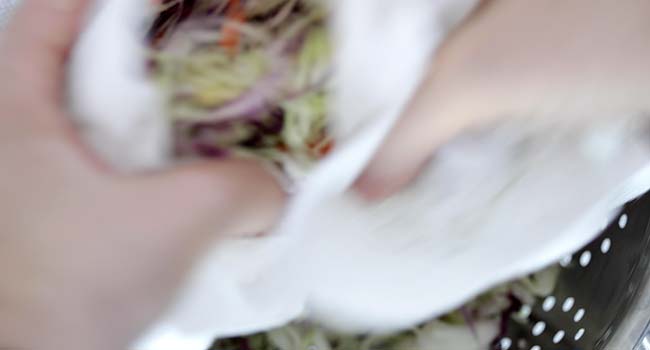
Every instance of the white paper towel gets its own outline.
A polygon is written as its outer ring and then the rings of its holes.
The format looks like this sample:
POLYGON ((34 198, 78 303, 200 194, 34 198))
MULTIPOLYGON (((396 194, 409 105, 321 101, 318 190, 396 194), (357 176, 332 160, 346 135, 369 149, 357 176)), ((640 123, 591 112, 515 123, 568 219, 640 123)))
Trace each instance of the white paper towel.
POLYGON ((0 29, 4 28, 4 27, 11 17, 18 6, 21 0, 0 0, 0 29))
MULTIPOLYGON (((459 138, 444 147, 414 186, 384 203, 369 205, 346 191, 361 172, 415 90, 434 51, 448 30, 473 8, 476 1, 382 0, 332 0, 334 37, 336 45, 337 87, 333 102, 331 119, 339 141, 337 150, 306 178, 275 233, 263 238, 230 241, 215 247, 200 263, 177 303, 138 345, 139 350, 204 349, 215 336, 235 335, 275 327, 298 317, 310 318, 338 330, 384 332, 402 329, 455 308, 487 288, 541 268, 582 246, 595 236, 621 204, 650 188, 650 167, 624 181, 646 165, 649 157, 645 120, 637 116, 619 116, 586 124, 549 124, 541 121, 511 122, 459 138)), ((72 104, 89 142, 118 168, 134 170, 168 164, 169 126, 160 118, 162 102, 145 75, 141 26, 148 16, 147 1, 113 0, 99 5, 74 53, 70 81, 72 104)))

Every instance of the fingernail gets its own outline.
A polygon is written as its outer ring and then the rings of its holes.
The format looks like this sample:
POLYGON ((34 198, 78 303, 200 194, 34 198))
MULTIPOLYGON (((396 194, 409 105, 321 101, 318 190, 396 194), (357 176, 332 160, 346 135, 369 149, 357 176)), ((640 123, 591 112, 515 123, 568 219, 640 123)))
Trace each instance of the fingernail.
POLYGON ((391 186, 394 182, 387 179, 380 179, 372 173, 364 173, 355 183, 354 187, 364 200, 375 202, 384 199, 392 195, 397 190, 397 186, 391 186))

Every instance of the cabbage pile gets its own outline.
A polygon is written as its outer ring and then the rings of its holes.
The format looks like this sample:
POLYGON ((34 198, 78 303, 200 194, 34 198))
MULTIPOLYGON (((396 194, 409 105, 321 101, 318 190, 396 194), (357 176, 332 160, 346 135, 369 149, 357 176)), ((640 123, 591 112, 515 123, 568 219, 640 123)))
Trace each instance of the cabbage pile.
POLYGON ((502 285, 476 298, 457 310, 443 316, 421 324, 411 329, 394 334, 380 335, 358 334, 353 335, 336 333, 314 324, 298 321, 280 328, 248 336, 217 340, 210 350, 438 350, 463 350, 476 349, 477 343, 486 344, 485 350, 499 348, 499 341, 507 332, 508 321, 512 321, 531 326, 530 316, 531 306, 535 304, 537 299, 549 295, 555 287, 560 266, 554 266, 514 282, 502 285), (479 324, 490 324, 494 332, 486 339, 480 338, 476 328, 479 324))
POLYGON ((333 148, 333 142, 327 131, 327 107, 328 87, 331 75, 331 45, 325 24, 327 11, 320 3, 304 0, 167 0, 160 3, 157 17, 149 34, 151 50, 149 65, 152 73, 168 100, 168 115, 174 125, 175 155, 181 157, 205 157, 209 158, 229 156, 252 157, 268 161, 288 173, 303 172, 333 148))
MULTIPOLYGON (((158 83, 167 100, 167 116, 174 126, 175 154, 179 157, 252 157, 272 164, 293 179, 299 177, 333 148, 334 142, 328 133, 327 110, 332 77, 332 46, 326 25, 327 9, 316 0, 162 0, 157 4, 158 12, 148 36, 150 47, 149 66, 150 74, 158 83)), ((475 323, 492 321, 503 336, 506 322, 524 305, 534 304, 536 297, 548 295, 554 287, 558 269, 554 267, 515 282, 498 287, 468 303, 460 309, 407 331, 391 335, 347 335, 334 333, 310 323, 298 321, 280 328, 249 336, 217 340, 211 350, 400 350, 435 349, 431 335, 449 327, 461 327, 473 335, 475 323)), ((527 315, 518 319, 527 323, 527 315)))

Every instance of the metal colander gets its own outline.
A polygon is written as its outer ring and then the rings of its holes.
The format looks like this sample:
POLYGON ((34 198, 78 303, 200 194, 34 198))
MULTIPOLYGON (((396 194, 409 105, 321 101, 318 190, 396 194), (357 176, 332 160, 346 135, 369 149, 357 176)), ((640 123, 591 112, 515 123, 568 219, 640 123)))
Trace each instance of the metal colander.
MULTIPOLYGON (((650 350, 650 268, 650 219, 650 194, 646 194, 624 206, 619 216, 595 240, 578 252, 562 260, 559 278, 555 290, 548 296, 537 299, 534 305, 517 305, 518 310, 504 323, 504 335, 494 343, 492 350, 650 350)), ((20 0, 0 0, 0 30, 6 22, 20 0)))
MULTIPOLYGON (((532 304, 521 304, 520 298, 511 298, 511 305, 502 315, 500 335, 487 350, 650 350, 650 240, 650 191, 644 195, 626 204, 615 219, 589 244, 574 254, 561 259, 558 278, 552 292, 545 296, 534 298, 532 304)), ((254 347, 235 345, 236 349, 244 348, 252 350, 259 350, 254 347)), ((215 344, 214 349, 224 349, 223 344, 215 344)), ((311 345, 305 349, 318 350, 317 345, 311 345)), ((444 350, 468 350, 458 348, 444 350)), ((240 344, 236 338, 234 344, 240 344)), ((388 347, 381 350, 393 350, 388 347)))
MULTIPOLYGON (((626 204, 613 222, 603 230, 599 236, 581 250, 561 260, 557 282, 551 294, 536 298, 531 304, 523 304, 516 298, 512 298, 510 308, 503 313, 500 335, 487 350, 650 350, 650 268, 650 192, 626 204)), ((307 349, 319 349, 314 344, 307 349)), ((247 345, 246 349, 259 350, 247 345)), ((467 350, 455 348, 446 350, 467 350)), ((214 346, 220 350, 224 347, 214 346)), ((240 349, 241 345, 234 347, 240 349)))
POLYGON ((560 264, 562 268, 554 291, 544 298, 538 298, 535 304, 518 306, 519 310, 505 324, 505 335, 494 344, 494 350, 650 350, 650 288, 649 283, 650 235, 648 214, 650 210, 650 193, 626 204, 619 216, 595 240, 572 256, 564 258, 560 264))

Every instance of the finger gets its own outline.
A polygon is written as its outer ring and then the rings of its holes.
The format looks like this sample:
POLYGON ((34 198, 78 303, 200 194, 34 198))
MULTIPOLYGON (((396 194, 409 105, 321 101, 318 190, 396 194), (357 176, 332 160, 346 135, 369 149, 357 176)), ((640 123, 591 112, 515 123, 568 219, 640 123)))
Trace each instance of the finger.
POLYGON ((368 199, 375 200, 391 195, 410 182, 418 174, 420 169, 432 155, 435 149, 455 135, 461 127, 461 119, 457 116, 446 114, 441 111, 441 106, 436 96, 435 85, 431 80, 422 86, 401 118, 384 142, 371 162, 357 182, 355 187, 368 199))
POLYGON ((12 81, 11 91, 15 92, 14 96, 24 99, 28 99, 34 103, 47 102, 59 103, 62 97, 64 74, 64 64, 67 54, 75 40, 84 10, 88 0, 24 0, 24 2, 7 28, 0 49, 1 56, 0 66, 1 76, 7 81, 12 81))
POLYGON ((510 102, 503 99, 507 90, 500 86, 495 90, 495 76, 480 74, 480 70, 485 64, 476 54, 476 32, 483 33, 477 25, 499 1, 484 1, 465 23, 450 35, 436 53, 435 61, 422 84, 382 146, 356 184, 357 190, 366 198, 372 200, 380 199, 391 195, 410 183, 419 173, 422 167, 427 164, 438 148, 454 138, 467 128, 476 125, 476 117, 483 118, 482 123, 500 114, 498 108, 505 109, 510 102))
POLYGON ((464 77, 459 79, 460 74, 452 73, 456 70, 444 68, 444 71, 434 71, 423 83, 402 116, 356 184, 356 187, 365 198, 372 200, 380 199, 391 195, 407 185, 419 174, 423 166, 427 164, 439 148, 469 128, 479 127, 493 120, 501 114, 501 110, 507 110, 507 104, 499 104, 503 100, 501 90, 487 91, 482 83, 469 81, 464 77))
POLYGON ((199 245, 215 238, 215 235, 252 235, 259 234, 271 229, 282 213, 285 196, 277 181, 261 166, 255 162, 238 160, 227 160, 219 162, 210 162, 186 165, 164 173, 145 176, 131 181, 127 190, 131 197, 130 205, 135 206, 134 210, 141 212, 154 213, 150 218, 133 218, 137 220, 143 219, 152 226, 147 230, 156 235, 166 231, 168 242, 191 243, 199 245))

